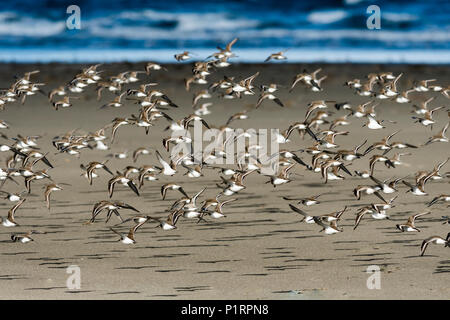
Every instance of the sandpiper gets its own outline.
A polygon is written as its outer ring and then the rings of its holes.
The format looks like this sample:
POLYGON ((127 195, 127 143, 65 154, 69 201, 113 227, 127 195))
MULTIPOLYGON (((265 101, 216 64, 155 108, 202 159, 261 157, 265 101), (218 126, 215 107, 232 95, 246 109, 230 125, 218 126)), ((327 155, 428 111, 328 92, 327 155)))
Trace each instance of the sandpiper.
POLYGON ((160 151, 156 151, 156 155, 158 160, 163 167, 162 173, 165 175, 172 176, 177 172, 176 166, 181 159, 180 157, 175 163, 172 159, 169 165, 169 163, 168 163, 164 160, 159 152, 160 151))
POLYGON ((109 229, 121 237, 120 238, 118 241, 120 241, 125 244, 135 244, 136 242, 134 236, 136 231, 144 224, 150 219, 150 217, 147 219, 137 224, 130 229, 127 235, 124 235, 118 232, 112 228, 109 229))
POLYGON ((202 220, 205 213, 209 214, 209 216, 215 219, 220 219, 218 218, 226 217, 226 215, 224 215, 222 209, 225 204, 238 200, 236 199, 230 199, 220 202, 219 200, 216 206, 215 205, 215 210, 211 212, 202 208, 202 212, 199 218, 198 222, 200 222, 202 220))
POLYGON ((288 50, 283 50, 285 51, 282 51, 275 53, 272 54, 265 59, 264 62, 267 62, 271 60, 285 60, 288 58, 283 54, 288 50))
POLYGON ((109 197, 112 198, 115 184, 120 183, 123 185, 127 185, 138 197, 140 195, 138 190, 132 179, 128 178, 123 174, 117 171, 117 175, 112 178, 108 181, 108 187, 109 197))
POLYGON ((379 198, 384 202, 386 202, 385 200, 378 191, 380 190, 380 187, 376 186, 368 186, 358 185, 353 191, 353 193, 358 200, 362 199, 361 198, 362 193, 364 192, 369 195, 372 194, 376 195, 379 198))
POLYGON ((179 54, 175 54, 174 56, 176 60, 180 62, 180 61, 184 61, 190 59, 191 57, 189 52, 187 51, 185 51, 179 54))
POLYGON ((189 197, 188 196, 184 190, 180 185, 173 183, 166 183, 168 184, 164 184, 161 188, 161 193, 163 201, 164 200, 166 196, 167 190, 177 190, 182 193, 185 197, 189 197))
POLYGON ((313 216, 307 214, 307 213, 291 204, 289 204, 289 207, 295 212, 303 216, 304 218, 300 221, 302 222, 311 223, 309 224, 315 223, 314 218, 313 216))
POLYGON ((420 232, 420 229, 416 228, 415 225, 415 219, 424 215, 430 214, 431 212, 432 211, 428 211, 420 213, 410 216, 405 224, 398 224, 396 225, 397 229, 398 229, 403 232, 409 232, 413 231, 420 232))
POLYGON ((325 224, 323 219, 320 217, 315 216, 313 219, 314 222, 322 227, 322 230, 319 231, 329 235, 332 234, 334 234, 340 232, 344 231, 343 230, 342 228, 338 228, 337 224, 337 220, 332 220, 329 225, 325 224))
POLYGON ((11 193, 6 191, 0 190, 0 193, 2 193, 6 195, 4 199, 8 199, 9 201, 14 202, 20 201, 22 198, 22 194, 26 192, 27 191, 23 191, 19 193, 11 193))
POLYGON ((356 217, 353 229, 354 230, 358 227, 364 215, 369 213, 373 213, 374 209, 370 206, 365 206, 361 208, 356 212, 356 217))
POLYGON ((390 159, 385 156, 381 155, 375 155, 371 157, 369 163, 370 171, 370 175, 373 176, 375 164, 378 162, 384 162, 390 166, 390 167, 395 168, 395 166, 390 160, 390 159))
POLYGON ((375 119, 373 116, 367 115, 366 116, 368 120, 369 121, 362 126, 366 126, 370 129, 376 130, 378 129, 382 129, 386 127, 381 124, 384 121, 382 120, 380 121, 375 119))
POLYGON ((108 222, 113 212, 123 223, 123 220, 121 216, 118 211, 118 209, 128 209, 139 213, 139 210, 135 208, 130 205, 125 203, 122 201, 113 201, 103 200, 98 202, 94 205, 94 206, 92 210, 92 215, 91 219, 85 224, 90 224, 94 222, 96 218, 103 210, 107 210, 107 216, 105 222, 106 223, 108 222))
POLYGON ((45 232, 35 231, 37 230, 31 230, 31 231, 25 234, 12 234, 11 237, 12 242, 13 242, 27 243, 35 240, 32 238, 31 237, 32 234, 45 234, 45 232))
POLYGON ((422 256, 424 255, 427 248, 430 243, 439 244, 443 244, 445 248, 446 247, 449 247, 450 239, 450 233, 448 233, 445 239, 439 236, 432 236, 423 240, 422 244, 421 245, 421 252, 420 256, 422 256))
POLYGON ((283 102, 271 93, 270 92, 266 92, 264 93, 263 93, 259 96, 258 101, 255 108, 258 109, 262 102, 266 99, 272 100, 281 107, 285 107, 284 106, 283 102))
POLYGON ((435 142, 449 142, 449 138, 445 135, 450 123, 449 121, 443 128, 442 130, 441 130, 435 135, 430 138, 429 139, 424 145, 428 145, 435 142))
POLYGON ((45 198, 47 208, 50 210, 50 196, 53 191, 57 191, 62 190, 64 189, 62 187, 58 185, 53 183, 54 184, 49 184, 45 186, 44 198, 45 198))
POLYGON ((3 226, 8 227, 14 227, 20 225, 15 221, 14 216, 14 215, 16 211, 22 204, 22 203, 26 201, 26 199, 22 199, 8 211, 8 215, 7 218, 0 218, 0 222, 1 222, 3 226))
POLYGON ((442 194, 440 195, 435 197, 429 202, 427 206, 429 207, 435 204, 440 201, 449 202, 450 200, 450 194, 442 194))
POLYGON ((166 231, 176 229, 176 224, 178 220, 183 214, 183 210, 182 208, 175 211, 171 212, 165 221, 162 220, 158 218, 150 217, 149 216, 150 219, 158 222, 160 224, 156 226, 161 228, 166 231))
POLYGON ((82 168, 84 168, 86 172, 85 175, 88 180, 90 185, 92 185, 93 178, 99 176, 94 172, 98 169, 103 169, 107 172, 112 175, 114 175, 110 169, 106 166, 106 164, 108 160, 104 160, 106 161, 100 162, 94 161, 89 163, 86 167, 82 166, 82 168))

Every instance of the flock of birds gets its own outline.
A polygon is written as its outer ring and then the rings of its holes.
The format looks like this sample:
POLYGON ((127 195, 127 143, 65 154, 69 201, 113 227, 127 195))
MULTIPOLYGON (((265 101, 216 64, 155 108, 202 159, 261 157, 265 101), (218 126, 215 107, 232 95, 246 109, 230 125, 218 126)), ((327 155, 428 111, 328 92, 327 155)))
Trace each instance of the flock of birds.
MULTIPOLYGON (((287 143, 294 132, 298 132, 301 138, 311 140, 311 145, 297 150, 282 149, 276 154, 279 173, 267 176, 269 182, 275 187, 292 181, 292 168, 299 166, 319 175, 325 183, 355 175, 370 183, 355 186, 353 193, 358 200, 367 195, 374 195, 380 200, 357 209, 354 228, 358 227, 366 214, 375 219, 389 219, 388 210, 394 207, 398 195, 388 199, 384 198, 399 192, 400 186, 404 185, 413 196, 426 196, 425 185, 435 180, 450 178, 450 172, 441 172, 450 158, 440 159, 434 167, 402 177, 382 181, 374 176, 375 165, 382 162, 388 170, 402 164, 401 157, 408 155, 414 150, 435 143, 447 144, 450 140, 446 135, 449 124, 450 111, 443 116, 446 122, 440 130, 420 145, 402 141, 392 141, 398 130, 365 147, 367 139, 349 150, 340 149, 336 141, 340 135, 349 135, 350 131, 338 131, 339 127, 349 125, 351 119, 366 119, 364 126, 371 130, 385 129, 383 120, 378 119, 375 109, 379 101, 388 99, 400 104, 412 104, 412 122, 431 128, 436 125, 435 114, 444 114, 443 106, 429 108, 434 96, 420 103, 411 96, 415 93, 440 93, 449 100, 450 88, 436 84, 436 79, 415 81, 412 87, 401 91, 398 82, 403 74, 383 73, 368 74, 366 79, 354 79, 345 83, 356 94, 371 100, 353 107, 349 102, 317 100, 308 104, 304 120, 293 123, 275 138, 279 144, 287 143), (351 172, 348 168, 353 161, 368 159, 368 170, 351 172), (328 121, 330 107, 347 114, 328 121), (396 150, 404 149, 412 151, 392 154, 396 150)), ((262 174, 264 164, 251 154, 260 145, 247 143, 244 154, 236 154, 236 165, 218 166, 210 163, 225 157, 227 143, 250 137, 248 133, 236 135, 230 125, 235 121, 249 119, 250 109, 232 115, 219 129, 220 134, 219 145, 215 150, 201 156, 201 162, 195 161, 193 151, 182 154, 172 154, 170 158, 153 149, 158 165, 128 166, 122 171, 113 171, 107 166, 108 158, 90 162, 80 167, 90 186, 98 176, 101 168, 111 176, 107 186, 109 199, 95 203, 91 217, 85 224, 94 224, 102 212, 106 212, 106 223, 114 214, 120 221, 110 230, 120 236, 119 241, 129 245, 135 243, 135 233, 144 223, 153 222, 163 230, 176 229, 179 218, 197 219, 198 223, 225 217, 224 206, 238 198, 226 198, 247 188, 243 181, 251 174, 262 174), (185 174, 190 178, 200 178, 205 170, 219 170, 220 179, 216 186, 221 189, 216 197, 199 202, 205 187, 193 196, 188 195, 181 185, 173 182, 162 185, 161 195, 164 200, 168 192, 177 191, 181 195, 170 208, 166 219, 140 214, 139 210, 122 201, 113 200, 116 186, 126 186, 138 197, 146 181, 157 181, 159 175, 174 176, 180 171, 180 166, 187 170, 185 174), (115 227, 128 223, 132 224, 127 234, 119 233, 115 227), (137 213, 130 218, 123 219, 120 212, 123 208, 137 213), (222 139, 229 133, 232 138, 222 139)), ((71 107, 73 102, 89 85, 95 85, 99 101, 104 90, 116 95, 111 102, 104 103, 100 108, 121 108, 128 99, 139 105, 138 113, 125 118, 115 118, 97 131, 87 134, 79 134, 74 130, 54 138, 52 142, 58 154, 64 153, 78 157, 84 149, 109 150, 107 129, 112 129, 109 137, 111 146, 117 137, 118 129, 124 126, 142 127, 147 134, 159 119, 168 121, 167 131, 172 132, 161 143, 169 153, 171 145, 193 145, 189 135, 178 135, 179 130, 187 132, 198 120, 209 130, 210 126, 203 117, 211 113, 212 103, 201 101, 215 96, 225 99, 237 99, 260 94, 253 111, 272 101, 279 106, 285 106, 275 93, 281 86, 273 83, 258 86, 254 83, 260 72, 241 79, 226 76, 213 83, 208 78, 216 69, 229 67, 229 59, 236 56, 232 50, 237 38, 202 61, 193 63, 191 78, 184 79, 187 92, 195 85, 208 86, 194 94, 192 104, 194 111, 178 121, 169 116, 171 108, 179 108, 165 93, 158 89, 158 83, 145 83, 134 89, 123 89, 129 84, 137 83, 141 74, 152 75, 158 72, 169 72, 165 67, 157 63, 148 63, 143 71, 126 71, 104 80, 99 64, 85 68, 66 84, 49 91, 48 98, 55 110, 71 107)), ((53 166, 45 153, 38 146, 39 136, 19 136, 12 138, 13 143, 0 145, 0 152, 9 152, 6 168, 0 170, 2 185, 19 177, 24 177, 26 190, 20 194, 1 191, 15 205, 1 221, 4 227, 17 227, 15 213, 25 201, 24 194, 31 192, 32 183, 46 178, 50 183, 45 185, 44 198, 49 211, 52 193, 63 189, 64 184, 54 182, 48 172, 53 166)), ((19 100, 24 103, 27 97, 43 91, 44 84, 32 80, 40 71, 31 71, 15 79, 13 84, 0 94, 0 106, 2 110, 9 104, 19 100)), ((315 216, 292 204, 288 204, 291 209, 302 216, 305 223, 318 224, 327 235, 342 232, 338 224, 347 207, 334 213, 315 216)), ((293 78, 289 93, 301 85, 314 92, 323 92, 322 83, 328 76, 318 76, 322 69, 312 72, 304 71, 293 78)), ((416 220, 431 212, 425 211, 412 215, 405 223, 395 225, 400 232, 417 232, 416 220)), ((430 243, 441 244, 450 248, 450 232, 446 237, 432 236, 425 239, 420 247, 422 256, 430 243)), ((282 197, 287 201, 295 201, 307 208, 320 203, 319 195, 303 198, 282 197)), ((30 235, 42 232, 33 230, 26 234, 12 234, 12 241, 25 243, 33 240, 30 235)), ((450 201, 450 193, 434 195, 427 207, 450 201)), ((134 164, 140 156, 152 153, 152 148, 141 147, 135 150, 132 157, 134 164)), ((269 56, 266 60, 286 60, 285 52, 278 52, 269 56)), ((186 61, 192 57, 188 51, 175 55, 176 61, 186 61)), ((126 158, 128 154, 116 153, 108 157, 126 158)), ((0 121, 0 129, 10 128, 8 122, 0 121)), ((444 217, 444 223, 450 223, 450 217, 444 217)), ((2 133, 4 139, 12 140, 2 133)))

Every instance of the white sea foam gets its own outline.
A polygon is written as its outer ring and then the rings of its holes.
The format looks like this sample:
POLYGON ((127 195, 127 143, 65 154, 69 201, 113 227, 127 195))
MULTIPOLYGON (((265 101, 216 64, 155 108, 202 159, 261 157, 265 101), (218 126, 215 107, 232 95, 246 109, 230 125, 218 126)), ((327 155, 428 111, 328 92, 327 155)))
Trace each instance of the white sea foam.
POLYGON ((418 20, 419 18, 418 16, 406 13, 383 12, 382 12, 381 17, 384 19, 394 22, 408 22, 418 20))
MULTIPOLYGON (((149 61, 157 61, 163 63, 175 63, 173 56, 178 51, 171 49, 136 50, 128 49, 116 49, 112 50, 92 49, 64 50, 13 49, 9 50, 0 50, 0 62, 37 63, 62 62, 67 63, 83 63, 102 62, 106 63, 128 61, 132 62, 149 61)), ((315 63, 319 62, 330 63, 387 63, 410 64, 450 64, 450 50, 400 50, 340 49, 303 49, 291 48, 286 54, 290 63, 315 63)), ((231 62, 252 63, 262 63, 268 55, 279 50, 279 48, 265 48, 263 49, 246 49, 234 50, 238 57, 230 60, 231 62)), ((196 60, 202 60, 215 51, 210 49, 186 49, 195 54, 196 60)))
POLYGON ((66 26, 64 21, 58 21, 54 22, 47 19, 39 18, 34 18, 25 16, 23 17, 19 16, 13 12, 0 12, 0 36, 14 36, 37 37, 37 38, 44 37, 48 37, 56 35, 64 31, 66 26))
POLYGON ((312 23, 323 24, 327 24, 334 23, 343 19, 347 17, 349 13, 343 10, 331 10, 329 11, 317 11, 313 12, 308 15, 307 20, 312 23))

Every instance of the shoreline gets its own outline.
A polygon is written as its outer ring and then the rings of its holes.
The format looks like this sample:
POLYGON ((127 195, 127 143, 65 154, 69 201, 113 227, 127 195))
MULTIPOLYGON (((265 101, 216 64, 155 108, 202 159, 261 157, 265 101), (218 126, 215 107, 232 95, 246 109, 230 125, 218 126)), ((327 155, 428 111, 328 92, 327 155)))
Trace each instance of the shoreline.
MULTIPOLYGON (((183 50, 169 49, 44 49, 19 49, 9 48, 0 52, 0 63, 51 63, 55 62, 66 63, 96 63, 100 61, 111 63, 137 63, 145 61, 153 61, 161 63, 174 63, 173 55, 185 50, 193 53, 194 58, 186 63, 196 60, 201 61, 200 57, 207 57, 217 49, 213 48, 208 49, 200 48, 187 48, 183 50)), ((287 51, 288 63, 311 63, 378 64, 399 64, 404 65, 413 64, 450 65, 450 50, 401 49, 365 49, 345 48, 327 49, 315 48, 294 48, 287 51)), ((245 49, 236 48, 237 57, 229 61, 233 63, 256 63, 264 61, 267 56, 280 50, 279 48, 245 49)))

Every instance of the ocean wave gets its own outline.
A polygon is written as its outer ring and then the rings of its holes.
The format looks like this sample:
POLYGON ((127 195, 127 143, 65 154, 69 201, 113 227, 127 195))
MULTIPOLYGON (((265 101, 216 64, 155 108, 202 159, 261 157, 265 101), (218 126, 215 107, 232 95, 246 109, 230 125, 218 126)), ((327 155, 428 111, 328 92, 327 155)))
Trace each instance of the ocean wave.
POLYGON ((380 50, 404 49, 415 50, 450 50, 450 2, 441 0, 431 0, 407 5, 394 1, 382 0, 376 1, 381 9, 381 30, 370 30, 366 28, 367 10, 370 1, 349 0, 306 3, 297 1, 281 3, 277 0, 270 0, 262 2, 225 0, 212 3, 198 0, 185 1, 175 0, 173 6, 167 6, 165 1, 158 0, 120 3, 99 0, 95 2, 80 1, 81 13, 81 30, 66 30, 65 8, 55 9, 51 2, 36 7, 31 0, 18 0, 19 2, 8 2, 0 11, 0 52, 11 48, 57 50, 69 48, 108 49, 118 52, 123 49, 172 49, 177 52, 186 48, 203 49, 222 46, 235 37, 240 38, 235 48, 243 49, 260 48, 276 48, 280 50, 291 48, 301 49, 319 47, 332 50, 341 48, 358 50, 370 48, 380 50))
POLYGON ((63 21, 53 22, 47 19, 41 18, 34 18, 26 16, 20 16, 14 12, 0 12, 0 35, 12 37, 16 36, 29 37, 49 37, 61 34, 65 30, 66 26, 63 21))
POLYGON ((349 12, 342 10, 334 10, 330 11, 321 11, 313 12, 308 15, 307 20, 312 23, 319 24, 331 24, 341 20, 349 16, 349 12))

